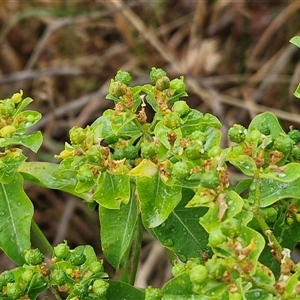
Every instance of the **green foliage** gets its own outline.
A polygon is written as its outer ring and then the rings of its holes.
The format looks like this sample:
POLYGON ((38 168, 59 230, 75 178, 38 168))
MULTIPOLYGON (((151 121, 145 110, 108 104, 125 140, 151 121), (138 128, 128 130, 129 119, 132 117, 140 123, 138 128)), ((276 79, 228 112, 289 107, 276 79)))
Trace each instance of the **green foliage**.
POLYGON ((60 293, 67 295, 67 299, 146 299, 150 300, 159 299, 216 299, 221 300, 252 299, 300 299, 298 279, 300 275, 300 267, 291 260, 290 255, 300 238, 300 163, 300 132, 292 127, 286 134, 275 116, 268 112, 257 115, 247 128, 238 124, 232 125, 227 134, 231 144, 228 148, 221 148, 221 122, 214 116, 191 109, 182 97, 187 96, 183 77, 170 80, 164 70, 153 68, 150 74, 151 84, 130 87, 131 75, 120 70, 110 84, 108 98, 114 102, 115 108, 107 110, 87 128, 75 127, 70 129, 70 141, 56 158, 62 159, 59 164, 36 162, 25 162, 26 158, 16 146, 23 145, 36 152, 41 144, 41 133, 26 135, 26 129, 39 120, 40 116, 37 112, 23 110, 32 100, 28 98, 22 100, 22 93, 16 94, 10 99, 0 101, 0 145, 4 148, 0 158, 0 198, 1 204, 0 221, 0 247, 20 266, 10 271, 5 271, 0 276, 0 289, 3 299, 35 299, 42 292, 49 288, 57 299, 61 299, 60 293), (32 218, 33 208, 22 187, 23 179, 48 188, 61 190, 75 195, 99 212, 101 245, 107 261, 116 269, 121 271, 121 281, 109 281, 103 267, 103 262, 98 260, 91 246, 79 246, 71 250, 66 241, 52 248, 38 230, 40 241, 52 256, 50 263, 44 261, 44 256, 39 249, 30 249, 30 224, 35 228, 32 218), (156 239, 177 259, 172 271, 174 277, 160 289, 150 286, 144 291, 133 288, 144 229, 156 239), (239 182, 232 184, 231 170, 243 174, 239 182), (151 122, 147 122, 146 105, 153 109, 154 116, 151 122))

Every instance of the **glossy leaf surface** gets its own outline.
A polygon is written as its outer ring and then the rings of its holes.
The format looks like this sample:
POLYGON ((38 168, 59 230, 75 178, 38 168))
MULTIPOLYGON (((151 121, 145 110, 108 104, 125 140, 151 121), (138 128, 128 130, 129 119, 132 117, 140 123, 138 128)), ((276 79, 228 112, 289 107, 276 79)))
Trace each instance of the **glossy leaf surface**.
POLYGON ((133 196, 133 194, 128 204, 121 204, 120 209, 116 210, 108 209, 104 207, 99 207, 99 215, 101 226, 101 242, 103 251, 109 263, 117 269, 118 269, 122 261, 123 257, 131 243, 132 237, 138 216, 137 206, 133 196))
POLYGON ((205 214, 207 210, 206 208, 185 208, 186 204, 194 194, 189 190, 183 189, 183 198, 165 221, 160 226, 150 229, 150 231, 155 237, 155 238, 161 242, 163 246, 173 251, 182 261, 186 261, 188 257, 198 257, 203 252, 209 251, 207 246, 208 238, 208 234, 199 224, 199 218, 205 214))
POLYGON ((137 190, 140 202, 143 223, 146 228, 151 228, 156 227, 163 223, 168 217, 173 210, 177 205, 181 199, 181 187, 175 186, 170 186, 165 184, 157 172, 153 177, 138 177, 136 181, 137 183, 137 190))
POLYGON ((7 184, 0 183, 0 248, 14 261, 20 265, 24 263, 24 250, 29 249, 30 247, 30 228, 33 215, 33 205, 23 190, 23 179, 17 172, 12 180, 7 184))
POLYGON ((106 297, 107 300, 125 300, 123 299, 130 300, 143 300, 145 299, 144 292, 126 283, 119 281, 117 281, 109 280, 109 285, 106 297))

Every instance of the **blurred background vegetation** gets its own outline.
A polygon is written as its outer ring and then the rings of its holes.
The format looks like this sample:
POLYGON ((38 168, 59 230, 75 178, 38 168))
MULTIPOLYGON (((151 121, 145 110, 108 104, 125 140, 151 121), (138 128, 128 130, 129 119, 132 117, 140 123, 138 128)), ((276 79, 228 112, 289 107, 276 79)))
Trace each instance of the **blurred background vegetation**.
MULTIPOLYGON (((222 121, 225 129, 237 122, 246 126, 257 113, 268 110, 276 114, 287 129, 292 123, 296 129, 300 126, 300 105, 293 93, 300 79, 299 49, 288 43, 289 39, 299 33, 300 0, 284 0, 238 0, 234 1, 220 0, 130 0, 87 0, 19 1, 1 0, 0 5, 0 99, 5 99, 22 88, 25 96, 33 97, 34 101, 31 107, 43 113, 43 119, 36 128, 44 133, 44 143, 38 154, 27 153, 29 160, 51 161, 55 163, 54 154, 59 154, 68 138, 68 130, 75 125, 84 127, 94 121, 106 109, 112 106, 112 102, 105 98, 109 83, 119 69, 131 72, 134 79, 133 84, 141 84, 149 82, 148 74, 152 66, 165 68, 170 78, 185 76, 189 97, 187 101, 191 107, 214 114, 222 121)), ((88 210, 81 201, 70 196, 27 184, 26 189, 36 208, 35 219, 51 242, 55 244, 67 238, 71 247, 81 244, 92 244, 101 258, 101 251, 97 213, 88 210)), ((160 286, 170 275, 170 267, 161 248, 147 234, 144 239, 141 266, 137 285, 143 287, 149 284, 160 286)), ((0 253, 0 270, 13 266, 4 255, 0 253)), ((113 270, 108 269, 113 277, 113 270)))

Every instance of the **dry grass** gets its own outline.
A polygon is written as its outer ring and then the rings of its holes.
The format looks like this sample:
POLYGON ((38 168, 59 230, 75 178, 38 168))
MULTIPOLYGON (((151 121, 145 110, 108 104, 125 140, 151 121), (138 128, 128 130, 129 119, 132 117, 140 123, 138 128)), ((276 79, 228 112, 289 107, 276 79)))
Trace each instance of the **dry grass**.
MULTIPOLYGON (((262 111, 272 111, 283 121, 285 126, 292 124, 299 128, 300 118, 300 105, 292 94, 300 77, 299 50, 287 41, 298 32, 300 1, 171 1, 112 1, 73 1, 69 0, 45 1, 7 1, 0 2, 0 98, 6 98, 21 89, 35 100, 33 106, 45 116, 37 127, 43 131, 45 139, 43 146, 37 157, 30 153, 30 159, 53 161, 53 155, 61 150, 69 129, 72 125, 83 126, 90 123, 112 104, 105 97, 109 81, 119 69, 130 71, 135 79, 133 84, 147 82, 149 70, 153 66, 165 68, 171 78, 185 75, 190 105, 204 112, 211 112, 218 116, 226 128, 236 122, 247 125, 252 117, 262 111)), ((52 242, 56 243, 66 238, 72 246, 84 243, 93 244, 101 257, 97 215, 89 210, 79 201, 63 194, 28 185, 26 189, 36 207, 35 219, 52 242)), ((150 258, 157 257, 166 260, 149 237, 145 241, 142 264, 148 265, 139 276, 139 285, 152 284, 158 287, 169 275, 169 268, 158 269, 150 258), (153 256, 151 251, 158 254, 153 256)), ((2 255, 1 269, 9 265, 2 255)))

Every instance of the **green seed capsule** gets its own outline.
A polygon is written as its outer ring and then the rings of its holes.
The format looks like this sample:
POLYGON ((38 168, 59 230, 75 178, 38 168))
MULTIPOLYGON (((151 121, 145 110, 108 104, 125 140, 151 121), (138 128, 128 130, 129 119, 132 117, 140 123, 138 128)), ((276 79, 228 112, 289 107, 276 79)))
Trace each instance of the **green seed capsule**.
POLYGON ((150 79, 152 84, 155 84, 158 78, 162 77, 167 75, 165 71, 160 68, 157 68, 153 67, 150 73, 150 79))
POLYGON ((103 265, 103 261, 95 261, 91 263, 88 267, 90 271, 94 274, 101 272, 105 271, 104 270, 103 265))
POLYGON ((241 226, 240 221, 234 218, 232 218, 225 220, 222 224, 221 229, 222 233, 226 236, 230 238, 233 238, 239 236, 241 228, 241 226))
POLYGON ((32 270, 28 269, 24 271, 21 276, 22 276, 22 280, 27 283, 30 282, 33 277, 34 273, 32 270))
POLYGON ((138 154, 138 148, 136 146, 132 145, 129 146, 124 149, 124 154, 125 158, 129 159, 133 159, 137 158, 138 154))
POLYGON ((296 143, 298 143, 300 140, 300 131, 295 129, 292 129, 292 130, 288 132, 288 136, 296 143))
POLYGON ((118 148, 114 150, 113 157, 116 160, 121 160, 125 158, 125 153, 124 148, 118 148))
POLYGON ((163 124, 167 127, 173 130, 180 127, 181 123, 181 119, 180 117, 177 113, 173 112, 165 115, 163 119, 163 124))
POLYGON ((170 89, 174 91, 175 94, 178 94, 185 91, 186 90, 186 86, 183 80, 183 76, 182 78, 176 78, 170 81, 170 89))
POLYGON ((153 143, 144 141, 141 145, 141 157, 144 158, 149 159, 155 156, 156 155, 158 150, 156 145, 152 142, 153 143))
POLYGON ((78 296, 81 299, 85 299, 85 297, 87 297, 89 293, 89 288, 88 284, 84 282, 80 282, 80 283, 74 285, 73 290, 74 295, 78 296))
POLYGON ((201 185, 206 188, 210 189, 214 189, 217 188, 220 183, 219 178, 219 173, 216 171, 218 170, 210 170, 202 174, 201 179, 201 185))
POLYGON ((209 236, 209 245, 212 247, 217 247, 224 243, 227 239, 227 238, 222 232, 220 229, 215 229, 209 236))
POLYGON ((100 279, 98 279, 94 281, 92 289, 95 294, 99 297, 105 297, 106 295, 109 284, 107 281, 100 279))
POLYGON ((78 172, 76 176, 76 177, 79 182, 91 182, 94 178, 95 176, 92 170, 90 165, 84 164, 86 165, 82 165, 78 170, 78 172))
POLYGON ((116 75, 114 79, 116 80, 114 81, 118 81, 121 82, 126 85, 128 86, 131 82, 132 78, 129 72, 119 70, 116 75))
POLYGON ((58 244, 58 245, 54 247, 54 254, 57 258, 61 259, 65 259, 69 254, 69 250, 70 250, 69 246, 65 243, 62 243, 58 244))
POLYGON ((68 259, 72 265, 73 264, 75 266, 79 266, 85 263, 86 259, 86 257, 84 253, 79 249, 75 248, 73 251, 72 250, 68 259))
POLYGON ((52 274, 51 272, 51 280, 54 285, 64 285, 67 281, 68 278, 66 274, 63 270, 55 270, 55 272, 54 270, 52 274))
POLYGON ((284 155, 289 154, 293 147, 294 142, 288 135, 286 136, 279 136, 275 139, 273 147, 277 150, 283 153, 284 155))
POLYGON ((115 81, 117 82, 114 82, 112 89, 112 95, 116 97, 120 97, 126 94, 127 90, 127 85, 119 81, 115 81))
POLYGON ((0 277, 0 281, 1 281, 3 285, 7 285, 9 283, 15 282, 15 279, 13 273, 9 270, 5 270, 5 271, 1 273, 0 277))
POLYGON ((293 158, 300 161, 300 147, 298 146, 294 146, 292 150, 292 154, 293 158))
POLYGON ((162 294, 162 293, 158 288, 148 287, 145 291, 145 300, 161 300, 162 294))
POLYGON ((203 146, 201 142, 192 142, 194 143, 189 143, 186 148, 185 151, 186 156, 191 160, 195 160, 201 157, 201 156, 204 151, 203 146))
POLYGON ((42 263, 43 263, 45 258, 43 253, 38 249, 37 248, 35 249, 31 249, 25 252, 25 256, 24 257, 27 264, 32 265, 38 265, 42 263))
POLYGON ((246 130, 244 126, 237 124, 236 124, 232 126, 234 127, 229 128, 228 133, 228 137, 230 141, 237 143, 242 143, 245 139, 246 135, 245 134, 246 130))
POLYGON ((190 169, 188 165, 184 162, 179 161, 179 162, 174 163, 172 170, 172 174, 175 178, 180 180, 183 179, 187 178, 187 177, 190 173, 190 169))
POLYGON ((23 294, 22 290, 19 284, 14 282, 10 283, 8 283, 7 286, 6 292, 7 296, 11 298, 12 299, 19 299, 23 294))
POLYGON ((193 283, 197 283, 201 284, 202 283, 206 280, 208 276, 208 272, 205 266, 201 265, 196 265, 189 271, 189 275, 190 279, 193 283))
POLYGON ((262 134, 258 129, 255 129, 251 130, 251 131, 247 133, 246 137, 246 141, 252 143, 252 142, 256 142, 260 143, 262 140, 262 134))
POLYGON ((161 76, 163 77, 159 77, 156 81, 156 82, 155 86, 157 90, 162 91, 163 91, 169 88, 170 84, 170 79, 166 76, 161 76))
POLYGON ((103 158, 101 147, 98 145, 92 145, 86 152, 86 157, 89 162, 99 163, 103 158))
POLYGON ((190 108, 186 102, 184 101, 179 101, 175 102, 172 108, 174 112, 175 112, 181 117, 185 116, 186 115, 190 112, 190 108))
POLYGON ((266 122, 262 122, 258 125, 258 129, 261 133, 265 135, 269 135, 270 133, 270 129, 267 123, 266 122))
POLYGON ((77 145, 81 143, 85 140, 86 136, 85 130, 83 128, 75 126, 76 127, 72 127, 69 131, 70 140, 72 145, 77 145))
POLYGON ((15 104, 12 100, 8 99, 9 100, 6 100, 0 104, 0 113, 5 116, 12 116, 15 112, 16 111, 15 104))

